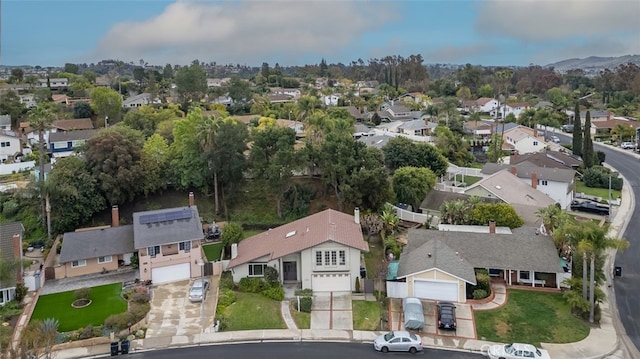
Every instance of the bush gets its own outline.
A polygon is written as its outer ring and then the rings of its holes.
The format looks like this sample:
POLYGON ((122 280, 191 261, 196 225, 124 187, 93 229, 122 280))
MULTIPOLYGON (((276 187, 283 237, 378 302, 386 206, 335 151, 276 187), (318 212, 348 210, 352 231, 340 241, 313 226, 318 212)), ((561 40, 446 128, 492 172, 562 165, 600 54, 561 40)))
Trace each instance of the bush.
POLYGON ((115 314, 108 317, 105 321, 104 325, 109 328, 113 329, 115 331, 120 331, 128 328, 130 323, 135 323, 133 314, 130 312, 125 312, 123 313, 115 314))
POLYGON ((483 299, 488 297, 488 293, 486 290, 482 289, 477 289, 473 291, 473 298, 476 299, 483 299))
POLYGON ((78 339, 82 340, 87 339, 94 337, 94 329, 92 325, 89 325, 85 327, 78 330, 78 339))
POLYGON ((148 303, 131 303, 130 306, 129 311, 131 314, 132 321, 131 322, 132 324, 140 321, 145 318, 150 309, 150 304, 148 303))
POLYGON ((306 289, 296 290, 295 293, 296 296, 310 297, 313 296, 313 290, 308 288, 306 289))
POLYGON ((284 298, 285 294, 284 290, 282 286, 273 286, 263 291, 260 293, 268 298, 278 301, 282 301, 284 298))
POLYGON ((74 292, 74 296, 76 300, 84 299, 88 299, 90 294, 90 288, 86 287, 85 288, 81 288, 77 290, 74 292))
POLYGON ((278 272, 275 268, 267 266, 265 269, 265 272, 264 277, 265 281, 271 285, 275 284, 279 284, 279 277, 278 272))
POLYGON ((611 176, 611 188, 617 190, 621 190, 623 185, 623 180, 619 177, 618 173, 613 172, 609 169, 605 167, 601 166, 594 166, 589 168, 584 171, 583 180, 587 187, 598 188, 609 188, 609 176, 611 176))
POLYGON ((236 295, 234 291, 230 289, 220 289, 218 296, 218 310, 223 311, 223 309, 234 303, 236 300, 236 295))
POLYGON ((476 289, 481 289, 485 291, 486 292, 490 292, 490 286, 491 280, 489 275, 485 273, 477 273, 476 276, 476 280, 477 284, 476 285, 476 289))
POLYGON ((300 308, 297 308, 302 312, 309 313, 311 312, 312 304, 312 297, 303 297, 301 298, 300 299, 300 308))
POLYGON ((138 304, 143 304, 149 302, 149 297, 147 293, 137 292, 131 296, 131 301, 138 304))
POLYGON ((255 293, 260 293, 264 288, 264 282, 261 278, 255 277, 246 277, 241 279, 238 287, 240 291, 244 292, 255 293))
POLYGON ((23 284, 19 282, 16 286, 15 291, 15 298, 14 298, 16 302, 21 303, 22 301, 25 297, 28 292, 28 288, 23 284))
POLYGON ((356 277, 355 282, 355 291, 356 293, 360 293, 360 278, 358 277, 356 277))
POLYGON ((234 289, 234 283, 232 275, 233 274, 229 271, 225 271, 221 274, 219 282, 219 288, 222 289, 234 289))

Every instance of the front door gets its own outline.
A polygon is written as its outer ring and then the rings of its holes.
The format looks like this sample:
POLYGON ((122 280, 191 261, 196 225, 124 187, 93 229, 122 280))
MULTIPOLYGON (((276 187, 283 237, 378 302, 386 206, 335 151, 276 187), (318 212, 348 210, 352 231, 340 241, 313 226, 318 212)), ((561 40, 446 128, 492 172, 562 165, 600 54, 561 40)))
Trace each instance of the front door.
POLYGON ((286 281, 297 281, 297 269, 296 262, 283 262, 283 280, 286 281))

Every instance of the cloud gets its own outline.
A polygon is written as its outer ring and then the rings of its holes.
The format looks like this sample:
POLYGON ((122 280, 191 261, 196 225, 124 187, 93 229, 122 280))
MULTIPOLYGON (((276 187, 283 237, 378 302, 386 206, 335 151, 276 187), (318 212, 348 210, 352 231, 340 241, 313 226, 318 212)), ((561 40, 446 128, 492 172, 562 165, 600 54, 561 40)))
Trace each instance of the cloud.
POLYGON ((397 18, 392 4, 379 2, 349 1, 283 1, 203 2, 179 1, 166 7, 163 13, 153 18, 139 22, 121 22, 112 27, 99 42, 97 48, 87 56, 93 60, 108 58, 117 58, 129 60, 145 59, 148 63, 189 63, 195 59, 206 62, 258 64, 263 61, 282 61, 288 64, 304 63, 308 56, 325 57, 339 52, 353 43, 365 33, 388 24, 397 18))
POLYGON ((528 42, 546 41, 574 37, 600 36, 607 35, 613 37, 617 34, 624 33, 635 36, 636 41, 640 42, 640 6, 637 0, 533 0, 507 1, 489 0, 479 4, 479 11, 475 26, 478 33, 485 35, 490 35, 511 38, 528 42))
POLYGON ((424 56, 426 61, 442 62, 446 63, 455 62, 460 62, 471 61, 468 59, 491 52, 493 46, 489 44, 483 43, 481 44, 476 44, 464 46, 445 46, 432 50, 427 51, 424 56))

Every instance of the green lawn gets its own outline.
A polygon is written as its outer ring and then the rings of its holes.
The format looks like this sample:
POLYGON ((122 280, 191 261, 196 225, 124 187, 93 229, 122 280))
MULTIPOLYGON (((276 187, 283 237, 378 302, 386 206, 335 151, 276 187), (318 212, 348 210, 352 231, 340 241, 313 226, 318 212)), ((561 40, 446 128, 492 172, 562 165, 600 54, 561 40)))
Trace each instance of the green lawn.
MULTIPOLYGON (((609 195, 609 188, 594 188, 588 187, 581 181, 576 181, 576 185, 575 192, 578 193, 584 193, 588 195, 594 196, 601 197, 604 202, 608 201, 609 195)), ((621 196, 621 191, 611 189, 611 198, 614 200, 621 196)))
POLYGON ((379 302, 376 301, 352 300, 353 324, 353 330, 375 331, 378 328, 380 321, 382 309, 379 302))
POLYGON ((219 242, 218 243, 208 244, 203 245, 202 247, 206 257, 207 257, 208 261, 217 261, 221 259, 221 254, 224 246, 223 243, 219 242))
POLYGON ((243 230, 243 239, 256 235, 260 233, 264 232, 264 230, 243 230))
POLYGON ((125 312, 127 309, 127 302, 120 297, 122 286, 119 282, 114 284, 92 287, 89 298, 93 301, 90 305, 84 308, 73 308, 71 304, 75 300, 73 291, 44 295, 40 296, 30 320, 43 320, 47 318, 56 318, 59 322, 59 332, 66 332, 85 327, 88 325, 102 325, 106 318, 114 314, 125 312))
POLYGON ((301 311, 299 311, 295 308, 297 308, 296 300, 291 300, 290 310, 292 317, 296 324, 299 329, 309 329, 310 327, 310 313, 306 313, 301 311))
POLYGON ((383 247, 382 238, 378 235, 373 235, 369 240, 369 252, 364 253, 365 265, 367 272, 367 278, 373 278, 379 273, 383 270, 386 263, 384 260, 383 247))
POLYGON ((540 342, 555 343, 568 343, 583 340, 589 333, 589 328, 586 323, 575 317, 571 313, 570 307, 560 293, 551 293, 509 289, 508 294, 508 302, 503 306, 495 310, 481 311, 474 312, 478 339, 500 342, 523 342, 539 346, 540 342))
POLYGON ((282 318, 281 313, 280 302, 268 298, 260 294, 252 293, 236 292, 237 297, 236 301, 224 310, 225 330, 228 331, 247 330, 268 329, 286 329, 286 326, 282 318))
POLYGON ((472 185, 481 180, 482 178, 483 177, 465 176, 464 177, 464 184, 465 182, 467 187, 472 185))

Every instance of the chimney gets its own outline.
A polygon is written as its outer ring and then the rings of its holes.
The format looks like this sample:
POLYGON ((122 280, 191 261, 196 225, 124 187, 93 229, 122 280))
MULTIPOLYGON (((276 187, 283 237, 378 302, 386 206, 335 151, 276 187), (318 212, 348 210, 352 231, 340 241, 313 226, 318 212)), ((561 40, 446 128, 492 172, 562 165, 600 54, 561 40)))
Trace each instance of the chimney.
POLYGON ((231 246, 231 259, 235 259, 237 257, 238 253, 237 243, 233 243, 231 246))
POLYGON ((537 189, 538 181, 537 173, 536 172, 532 172, 531 175, 531 187, 535 189, 537 189))
MULTIPOLYGON (((20 260, 20 263, 22 263, 22 251, 23 251, 21 242, 21 238, 20 234, 14 234, 12 238, 13 250, 13 257, 20 260)), ((17 271, 16 276, 16 282, 18 283, 22 283, 23 281, 23 277, 22 266, 20 266, 17 271)))
POLYGON ((489 223, 489 233, 491 234, 495 234, 496 232, 496 225, 495 220, 490 220, 489 223))
POLYGON ((112 208, 112 225, 110 226, 114 227, 118 227, 119 225, 119 209, 117 205, 113 205, 112 208))
POLYGON ((538 137, 538 133, 537 129, 535 129, 533 130, 534 134, 534 137, 538 138, 536 137, 538 137))
POLYGON ((510 171, 513 175, 517 175, 517 168, 515 166, 511 166, 510 171))
POLYGON ((190 207, 194 206, 195 202, 194 204, 194 194, 193 192, 189 192, 189 205, 190 207))
POLYGON ((356 224, 360 224, 360 214, 359 207, 355 207, 354 212, 354 219, 356 224))

